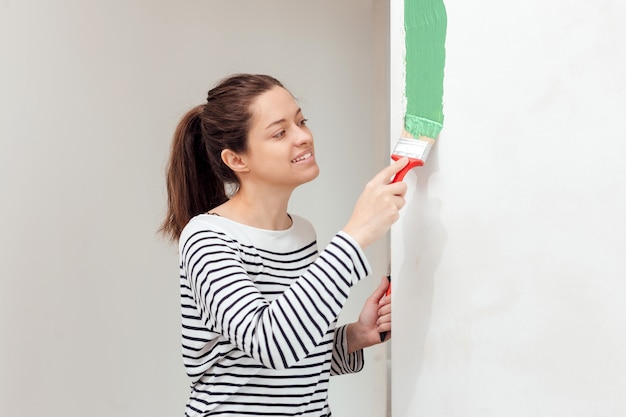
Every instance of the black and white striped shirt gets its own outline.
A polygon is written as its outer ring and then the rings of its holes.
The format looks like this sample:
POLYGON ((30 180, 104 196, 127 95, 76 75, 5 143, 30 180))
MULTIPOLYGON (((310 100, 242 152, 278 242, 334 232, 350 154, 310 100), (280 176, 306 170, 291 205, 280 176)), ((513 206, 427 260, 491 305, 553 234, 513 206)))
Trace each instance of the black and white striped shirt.
POLYGON ((330 416, 327 394, 330 375, 358 372, 363 366, 363 351, 347 354, 346 327, 336 327, 337 318, 348 297, 351 287, 371 271, 361 247, 348 235, 340 231, 323 251, 318 252, 315 231, 309 222, 298 216, 292 216, 293 224, 289 229, 281 231, 262 230, 237 223, 222 217, 203 214, 193 218, 184 229, 180 239, 180 278, 182 321, 182 354, 187 373, 192 380, 191 393, 186 408, 186 416, 330 416))

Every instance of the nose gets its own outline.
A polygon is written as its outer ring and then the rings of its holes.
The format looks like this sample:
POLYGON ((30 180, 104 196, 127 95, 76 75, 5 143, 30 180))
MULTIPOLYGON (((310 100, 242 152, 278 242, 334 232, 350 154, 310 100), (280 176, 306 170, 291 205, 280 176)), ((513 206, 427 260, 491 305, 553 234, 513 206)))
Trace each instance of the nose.
POLYGON ((309 144, 313 143, 313 136, 311 131, 308 127, 304 126, 298 126, 297 128, 296 143, 297 145, 309 144))

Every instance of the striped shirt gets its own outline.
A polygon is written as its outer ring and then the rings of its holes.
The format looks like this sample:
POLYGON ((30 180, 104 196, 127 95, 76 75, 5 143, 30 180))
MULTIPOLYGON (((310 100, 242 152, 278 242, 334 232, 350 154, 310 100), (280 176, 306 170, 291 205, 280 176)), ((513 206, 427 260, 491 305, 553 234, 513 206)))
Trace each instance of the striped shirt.
POLYGON ((347 354, 346 326, 336 327, 337 318, 348 297, 352 286, 370 273, 370 266, 361 248, 349 235, 339 231, 323 251, 318 252, 315 231, 309 222, 298 216, 292 216, 293 224, 289 229, 281 231, 264 230, 243 225, 222 217, 203 214, 193 218, 182 232, 179 245, 182 322, 182 349, 184 365, 192 383, 185 416, 331 416, 327 395, 330 376, 361 371, 363 364, 363 351, 347 354))

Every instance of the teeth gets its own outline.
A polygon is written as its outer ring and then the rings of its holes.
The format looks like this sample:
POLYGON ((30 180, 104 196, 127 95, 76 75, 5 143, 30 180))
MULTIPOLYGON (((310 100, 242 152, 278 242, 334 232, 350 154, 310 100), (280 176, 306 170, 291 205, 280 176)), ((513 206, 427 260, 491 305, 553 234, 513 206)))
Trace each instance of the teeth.
POLYGON ((291 161, 294 162, 298 162, 306 159, 312 156, 313 155, 309 152, 302 156, 291 161))

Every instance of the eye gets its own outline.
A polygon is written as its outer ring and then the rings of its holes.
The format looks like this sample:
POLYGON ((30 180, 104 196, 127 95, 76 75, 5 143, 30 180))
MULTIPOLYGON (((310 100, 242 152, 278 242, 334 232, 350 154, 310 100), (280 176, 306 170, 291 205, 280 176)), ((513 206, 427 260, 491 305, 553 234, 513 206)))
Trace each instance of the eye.
POLYGON ((309 120, 305 118, 301 120, 298 124, 300 126, 306 126, 308 121, 309 120))
POLYGON ((285 136, 286 132, 285 130, 281 130, 277 132, 271 137, 274 138, 279 139, 285 136))

